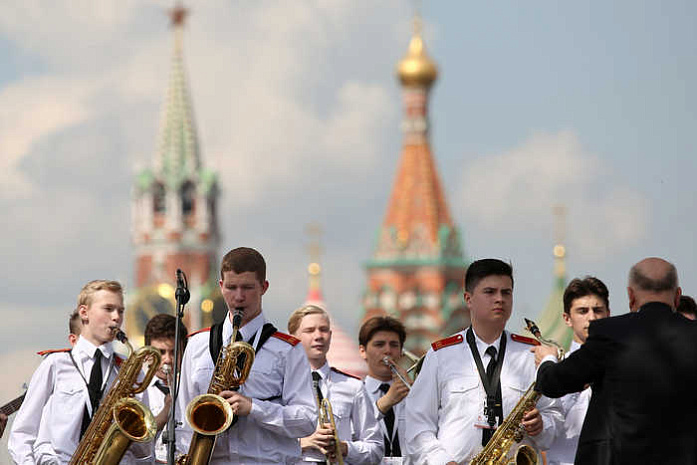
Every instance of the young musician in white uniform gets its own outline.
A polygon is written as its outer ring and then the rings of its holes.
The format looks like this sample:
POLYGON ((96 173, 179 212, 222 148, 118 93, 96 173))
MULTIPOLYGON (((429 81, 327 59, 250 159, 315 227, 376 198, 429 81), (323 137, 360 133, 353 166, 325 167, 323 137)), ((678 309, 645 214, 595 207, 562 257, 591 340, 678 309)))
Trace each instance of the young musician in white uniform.
MULTIPOLYGON (((584 344, 588 336, 588 329, 590 322, 610 316, 609 301, 609 291, 603 282, 594 277, 587 276, 583 279, 573 279, 566 288, 563 297, 564 312, 563 317, 565 324, 571 328, 573 333, 573 339, 567 356, 574 352, 584 344)), ((563 425, 547 453, 547 465, 573 465, 580 434, 592 392, 591 388, 587 387, 584 391, 569 394, 561 398, 564 415, 563 425)))
MULTIPOLYGON (((369 372, 364 381, 366 389, 371 399, 383 437, 384 450, 383 464, 406 464, 405 406, 404 398, 409 394, 409 389, 384 361, 385 357, 396 362, 402 355, 403 344, 406 338, 406 332, 402 323, 394 318, 381 316, 369 319, 361 327, 359 331, 359 350, 361 355, 367 363, 369 372)), ((402 368, 397 366, 405 380, 410 379, 402 368)))
MULTIPOLYGON (((114 351, 112 344, 117 329, 122 325, 124 309, 122 285, 115 281, 97 280, 85 284, 78 298, 78 311, 82 321, 81 333, 72 350, 55 351, 46 356, 32 377, 23 403, 12 426, 8 447, 11 456, 16 464, 61 465, 68 464, 101 401, 107 395, 109 388, 118 375, 119 367, 123 361, 114 351)), ((132 443, 121 462, 122 464, 143 463, 153 463, 153 444, 149 443, 132 443)), ((147 405, 147 394, 140 399, 147 405)))
MULTIPOLYGON (((176 323, 176 317, 166 314, 158 314, 149 320, 144 331, 144 344, 159 350, 161 354, 160 366, 147 390, 151 409, 157 423, 158 435, 155 446, 155 463, 167 464, 168 444, 164 441, 172 399, 170 391, 170 378, 173 372, 176 323)), ((178 336, 180 345, 179 349, 180 361, 186 344, 187 331, 184 325, 180 323, 178 336)))
MULTIPOLYGON (((330 366, 326 358, 331 342, 331 333, 330 318, 326 311, 316 306, 306 305, 295 311, 290 317, 287 330, 302 342, 312 369, 313 385, 319 403, 323 399, 328 399, 333 413, 340 449, 345 464, 362 465, 377 464, 383 457, 383 438, 375 416, 371 400, 368 395, 360 378, 350 375, 330 366)), ((334 434, 330 424, 319 425, 313 434, 299 440, 304 457, 300 463, 307 462, 324 463, 329 455, 332 462, 336 461, 334 434)))
POLYGON ((227 253, 222 261, 220 287, 223 298, 229 310, 228 315, 221 323, 189 337, 182 364, 180 392, 176 404, 176 418, 185 424, 176 432, 178 453, 188 453, 192 430, 184 414, 187 406, 194 397, 207 392, 215 367, 211 350, 211 341, 217 356, 216 346, 228 346, 233 332, 232 321, 234 309, 241 309, 242 319, 239 333, 242 339, 252 345, 257 353, 247 381, 238 389, 222 391, 219 395, 227 400, 238 419, 227 431, 219 435, 212 453, 211 465, 242 463, 247 465, 293 463, 301 457, 298 439, 309 435, 316 429, 317 409, 313 393, 309 364, 302 344, 294 337, 277 331, 266 320, 262 312, 262 297, 268 289, 265 261, 258 251, 248 248, 237 248, 227 253))
MULTIPOLYGON (((408 453, 413 463, 433 465, 468 463, 488 443, 496 428, 510 412, 535 379, 534 356, 529 351, 530 340, 505 331, 505 325, 511 315, 513 300, 513 283, 512 268, 501 260, 486 259, 473 262, 466 271, 464 297, 470 312, 471 327, 448 338, 433 343, 406 402, 406 434, 408 453)), ((561 408, 560 403, 543 397, 522 419, 523 430, 535 449, 546 450, 552 442, 561 421, 561 408)))

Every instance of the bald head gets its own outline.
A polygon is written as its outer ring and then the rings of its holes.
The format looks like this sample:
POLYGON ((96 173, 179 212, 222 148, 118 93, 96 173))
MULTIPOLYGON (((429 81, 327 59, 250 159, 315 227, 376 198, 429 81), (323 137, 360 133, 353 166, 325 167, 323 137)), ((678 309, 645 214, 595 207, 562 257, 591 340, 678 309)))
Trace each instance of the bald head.
POLYGON ((677 270, 674 265, 660 258, 654 257, 650 257, 639 262, 632 267, 629 274, 628 292, 629 298, 630 310, 634 312, 638 310, 643 305, 650 302, 661 302, 676 308, 679 301, 681 292, 679 286, 677 270))

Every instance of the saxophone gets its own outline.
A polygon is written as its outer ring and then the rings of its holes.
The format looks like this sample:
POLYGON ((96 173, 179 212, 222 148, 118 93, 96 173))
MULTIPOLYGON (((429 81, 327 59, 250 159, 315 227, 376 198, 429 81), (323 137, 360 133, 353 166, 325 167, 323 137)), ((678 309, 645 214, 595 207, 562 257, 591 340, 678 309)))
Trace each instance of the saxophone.
POLYGON ((220 392, 238 387, 244 383, 249 375, 255 356, 255 351, 251 345, 242 341, 235 341, 241 323, 243 308, 236 308, 233 317, 233 331, 231 341, 227 346, 223 347, 218 357, 207 393, 195 397, 188 405, 186 411, 186 417, 194 432, 188 453, 179 457, 176 463, 180 465, 207 465, 210 461, 217 436, 227 430, 235 417, 227 400, 218 395, 220 392), (242 360, 241 366, 238 366, 238 360, 242 360))
MULTIPOLYGON (((468 465, 536 465, 539 461, 538 453, 533 447, 527 444, 522 444, 512 451, 513 446, 524 439, 525 433, 521 423, 525 413, 536 406, 541 394, 534 389, 535 383, 534 381, 519 400, 513 409, 496 430, 487 445, 470 461, 468 465)), ((540 331, 533 321, 525 319, 527 328, 541 344, 556 346, 559 358, 563 358, 564 349, 554 341, 542 338, 540 331)))
POLYGON ((156 433, 156 425, 153 415, 144 404, 133 398, 135 394, 142 392, 148 387, 160 364, 161 356, 159 351, 149 346, 145 346, 134 353, 133 348, 122 331, 117 329, 116 338, 127 347, 128 357, 121 367, 117 378, 112 385, 106 397, 95 413, 91 422, 70 461, 70 465, 117 465, 132 441, 147 442, 152 440, 156 433), (145 362, 150 362, 145 378, 138 384, 138 377, 145 362))

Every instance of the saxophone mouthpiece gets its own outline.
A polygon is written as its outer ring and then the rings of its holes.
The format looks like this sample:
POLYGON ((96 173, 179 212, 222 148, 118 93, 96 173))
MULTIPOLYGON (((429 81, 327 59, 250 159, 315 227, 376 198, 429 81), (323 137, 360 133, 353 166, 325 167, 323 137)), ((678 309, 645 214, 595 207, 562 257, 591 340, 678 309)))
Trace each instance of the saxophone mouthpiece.
POLYGON ((524 318, 528 331, 537 337, 540 333, 540 331, 536 324, 531 320, 524 318))
POLYGON ((117 332, 116 333, 115 338, 120 342, 125 345, 128 340, 124 332, 117 327, 112 327, 112 330, 117 332))

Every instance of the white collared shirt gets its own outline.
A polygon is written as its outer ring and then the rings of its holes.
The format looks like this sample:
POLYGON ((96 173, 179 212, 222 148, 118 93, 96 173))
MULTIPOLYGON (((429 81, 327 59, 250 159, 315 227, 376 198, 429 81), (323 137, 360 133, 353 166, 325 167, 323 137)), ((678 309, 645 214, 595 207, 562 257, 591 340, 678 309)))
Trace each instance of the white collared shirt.
MULTIPOLYGON (((330 402, 339 439, 347 442, 347 454, 343 462, 350 465, 369 464, 377 463, 383 458, 383 437, 374 413, 371 400, 361 380, 348 375, 330 367, 326 362, 322 367, 316 370, 320 376, 319 384, 323 397, 330 402)), ((303 454, 303 460, 297 463, 308 462, 324 462, 327 458, 317 450, 311 450, 303 454)))
MULTIPOLYGON (((405 400, 403 400, 393 406, 393 411, 395 415, 395 420, 396 428, 393 429, 392 441, 397 434, 402 455, 402 460, 395 460, 396 458, 383 457, 383 463, 391 463, 400 462, 404 464, 410 463, 406 457, 406 430, 405 423, 406 419, 405 414, 405 400)), ((384 439, 387 435, 387 428, 384 421, 384 415, 377 407, 377 401, 385 394, 379 389, 383 383, 392 384, 392 380, 386 381, 379 380, 368 375, 364 380, 364 384, 369 395, 376 419, 379 423, 381 434, 384 439)))
MULTIPOLYGON (((165 405, 165 394, 156 386, 156 382, 163 382, 155 375, 147 389, 150 410, 153 416, 157 416, 163 409, 165 405)), ((167 428, 167 424, 165 424, 164 428, 158 432, 156 441, 155 442, 155 463, 167 463, 168 449, 168 445, 163 442, 163 436, 167 428)))
MULTIPOLYGON (((573 465, 580 434, 592 393, 591 389, 588 388, 583 391, 569 394, 560 398, 563 406, 564 421, 563 425, 553 443, 547 453, 548 465, 573 465)), ((567 357, 582 346, 578 342, 572 341, 570 349, 566 355, 567 357)))
MULTIPOLYGON (((247 380, 240 388, 240 393, 252 398, 252 409, 249 415, 240 417, 238 422, 218 437, 210 463, 216 465, 232 463, 253 464, 268 464, 293 463, 301 457, 298 438, 308 436, 315 430, 317 419, 317 408, 313 393, 310 367, 302 344, 293 344, 272 336, 258 351, 247 380)), ((179 453, 187 453, 193 432, 183 412, 194 397, 207 392, 215 368, 209 350, 209 330, 189 337, 182 362, 180 391, 176 404, 176 418, 184 424, 182 428, 177 430, 177 448, 179 453)), ((240 329, 243 337, 247 342, 255 335, 252 345, 256 349, 265 318, 260 314, 240 329)), ((227 343, 232 334, 232 325, 228 314, 223 325, 223 344, 227 343)))
MULTIPOLYGON (((42 362, 32 376, 24 401, 14 421, 8 442, 8 449, 13 460, 19 465, 32 464, 68 464, 78 445, 81 426, 85 406, 92 414, 87 387, 96 349, 103 353, 102 364, 104 390, 103 399, 107 396, 108 389, 116 378, 119 370, 111 343, 104 344, 98 348, 81 336, 70 353, 64 352, 49 354, 42 362), (75 363, 71 359, 71 352, 75 363)), ((142 463, 152 463, 152 444, 129 448, 121 464, 142 463)), ((147 402, 147 398, 143 396, 140 400, 147 402)))
MULTIPOLYGON (((482 448, 482 429, 475 426, 478 422, 484 421, 484 409, 486 394, 470 349, 465 339, 466 331, 462 331, 460 341, 435 351, 431 348, 427 354, 421 371, 406 400, 406 439, 408 456, 413 463, 435 465, 441 465, 451 461, 467 464, 482 448)), ((506 349, 500 377, 504 417, 508 415, 531 384, 535 381, 536 371, 533 354, 529 351, 530 346, 511 339, 510 334, 506 332, 506 349)), ((539 450, 546 450, 551 443, 562 419, 560 402, 542 396, 537 404, 543 420, 543 430, 539 435, 529 439, 532 446, 539 450)))

